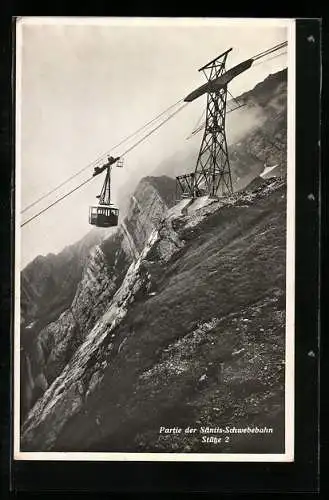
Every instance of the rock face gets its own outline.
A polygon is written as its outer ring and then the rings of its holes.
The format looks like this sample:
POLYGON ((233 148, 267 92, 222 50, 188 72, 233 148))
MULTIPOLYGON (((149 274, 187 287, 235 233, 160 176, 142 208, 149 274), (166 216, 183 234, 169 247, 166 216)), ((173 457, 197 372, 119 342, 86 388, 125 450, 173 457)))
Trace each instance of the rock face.
MULTIPOLYGON (((270 75, 262 82, 255 86, 253 90, 239 96, 239 101, 247 105, 240 110, 248 116, 249 111, 254 118, 250 120, 249 130, 244 133, 240 140, 230 145, 229 150, 233 181, 236 191, 243 189, 256 177, 263 172, 265 163, 268 167, 277 165, 281 176, 286 174, 287 163, 286 159, 287 153, 287 69, 274 74, 270 75)), ((239 110, 234 113, 239 113, 239 110)))
POLYGON ((21 451, 67 451, 198 452, 283 453, 284 447, 285 258, 286 204, 286 180, 268 179, 255 191, 241 193, 223 201, 205 198, 188 205, 186 200, 168 210, 173 201, 168 194, 174 191, 174 181, 162 180, 169 198, 162 194, 156 179, 143 179, 132 199, 128 217, 116 233, 94 248, 86 264, 72 303, 55 322, 49 324, 38 334, 31 350, 38 357, 35 363, 39 370, 28 365, 26 370, 40 391, 22 426, 21 451), (246 435, 235 436, 220 446, 202 442, 199 434, 169 436, 159 433, 160 426, 201 426, 272 427, 274 432, 255 440, 246 435))
MULTIPOLYGON (((54 368, 59 357, 51 350, 58 341, 63 349, 65 342, 73 341, 74 337, 78 335, 78 327, 69 309, 73 300, 91 249, 102 241, 104 235, 100 232, 93 230, 77 243, 66 248, 58 255, 51 254, 38 257, 21 271, 21 418, 23 418, 37 398, 42 394, 58 371, 54 368), (57 336, 53 330, 52 324, 57 321, 62 325, 57 336), (46 376, 45 367, 49 362, 50 376, 46 376), (66 325, 69 325, 69 335, 66 336, 66 325)), ((61 355, 65 357, 64 350, 61 355)))
POLYGON ((102 241, 103 237, 102 233, 96 230, 92 230, 79 242, 66 248, 58 255, 50 254, 46 256, 39 256, 26 266, 21 273, 21 323, 25 328, 32 329, 36 322, 42 322, 42 318, 47 324, 50 316, 55 320, 63 312, 72 301, 78 284, 81 278, 83 268, 91 248, 102 241))
POLYGON ((133 260, 137 258, 157 219, 173 202, 172 197, 174 180, 164 177, 157 180, 151 177, 143 179, 132 198, 128 215, 116 232, 110 231, 110 236, 104 238, 104 234, 93 231, 82 240, 55 256, 39 257, 22 271, 22 280, 21 371, 21 419, 23 420, 31 407, 61 372, 97 321, 103 314, 116 291, 120 286, 129 266, 133 260))

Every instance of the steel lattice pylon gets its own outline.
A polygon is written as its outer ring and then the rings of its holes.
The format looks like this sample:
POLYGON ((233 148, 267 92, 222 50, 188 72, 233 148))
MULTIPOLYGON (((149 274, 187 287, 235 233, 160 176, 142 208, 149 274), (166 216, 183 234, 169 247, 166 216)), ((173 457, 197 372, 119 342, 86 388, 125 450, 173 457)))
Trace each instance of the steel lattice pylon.
POLYGON ((211 91, 211 81, 221 76, 225 73, 225 64, 230 49, 200 69, 204 73, 209 84, 210 91, 207 94, 207 99, 206 120, 204 133, 195 169, 193 173, 183 175, 176 177, 181 196, 190 197, 194 198, 202 195, 219 196, 232 194, 233 190, 226 138, 225 128, 227 93, 227 84, 221 88, 211 91))

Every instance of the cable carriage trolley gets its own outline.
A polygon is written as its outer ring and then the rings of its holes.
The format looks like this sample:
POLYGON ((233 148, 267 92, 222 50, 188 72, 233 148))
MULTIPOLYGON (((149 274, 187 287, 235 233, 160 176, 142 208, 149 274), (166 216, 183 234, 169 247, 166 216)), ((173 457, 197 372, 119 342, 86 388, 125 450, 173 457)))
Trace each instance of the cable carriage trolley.
POLYGON ((114 206, 111 202, 111 172, 112 166, 123 167, 123 160, 119 158, 108 157, 108 163, 100 167, 95 167, 94 170, 93 177, 106 170, 106 177, 101 192, 97 197, 99 200, 99 204, 95 206, 90 206, 89 211, 89 224, 104 228, 117 226, 118 224, 119 209, 114 206))

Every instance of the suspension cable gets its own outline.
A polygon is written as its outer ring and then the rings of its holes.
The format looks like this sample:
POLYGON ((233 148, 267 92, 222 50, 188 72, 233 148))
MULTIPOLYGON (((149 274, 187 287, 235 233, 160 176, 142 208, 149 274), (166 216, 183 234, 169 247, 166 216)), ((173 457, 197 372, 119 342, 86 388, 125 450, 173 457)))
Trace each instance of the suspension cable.
MULTIPOLYGON (((53 193, 87 169, 97 165, 99 163, 104 161, 104 157, 108 155, 109 151, 93 162, 90 163, 51 190, 23 209, 20 213, 23 213, 53 193)), ((123 144, 153 123, 174 107, 184 101, 181 99, 172 105, 135 131, 126 137, 114 146, 111 151, 123 144)), ((185 107, 188 103, 186 102, 179 108, 172 113, 149 132, 126 150, 121 156, 121 157, 126 155, 157 130, 185 107)), ((42 214, 49 209, 92 180, 95 176, 89 178, 59 198, 39 212, 25 221, 21 226, 22 227, 42 214)), ((273 53, 287 46, 287 40, 258 54, 251 58, 255 61, 273 53)), ((278 57, 284 54, 280 54, 271 58, 271 59, 278 57)))
POLYGON ((197 122, 193 128, 194 131, 200 124, 206 112, 206 110, 204 110, 201 115, 197 121, 197 122))
POLYGON ((154 128, 146 135, 142 137, 139 141, 130 147, 123 153, 122 153, 121 157, 126 155, 127 154, 136 147, 148 137, 157 130, 163 125, 170 119, 174 116, 184 108, 185 108, 188 103, 184 103, 181 107, 170 115, 162 122, 154 128))
POLYGON ((288 42, 286 41, 283 42, 264 51, 252 57, 251 59, 255 60, 254 61, 272 53, 282 48, 287 46, 288 42))
POLYGON ((22 227, 42 214, 55 205, 86 184, 96 177, 90 177, 83 182, 79 185, 49 205, 39 212, 22 223, 21 226, 22 227))
POLYGON ((285 51, 280 54, 277 54, 269 58, 264 59, 257 62, 253 65, 254 67, 260 65, 260 64, 264 64, 268 62, 269 61, 282 56, 287 54, 287 51, 285 51))
MULTIPOLYGON (((227 91, 230 96, 231 96, 232 100, 234 100, 239 107, 241 106, 241 104, 238 100, 238 99, 234 97, 230 91, 229 91, 227 87, 227 91)), ((232 111, 236 108, 234 108, 230 111, 232 111)))
MULTIPOLYGON (((33 220, 64 199, 74 192, 76 191, 96 177, 97 176, 93 176, 88 178, 80 184, 59 198, 36 214, 25 221, 21 225, 22 228, 24 226, 33 220)), ((157 130, 169 120, 173 117, 184 108, 186 107, 188 103, 184 103, 181 107, 176 110, 167 117, 158 125, 154 128, 125 151, 121 156, 122 157, 126 155, 157 130)))
POLYGON ((41 201, 59 189, 79 175, 85 170, 96 166, 100 163, 104 163, 104 158, 112 151, 120 146, 136 135, 144 129, 156 121, 162 116, 176 106, 184 100, 181 99, 172 105, 142 126, 134 132, 127 136, 114 146, 112 148, 109 152, 105 153, 97 159, 85 166, 77 172, 46 193, 30 204, 25 207, 20 213, 23 213, 34 206, 41 201))

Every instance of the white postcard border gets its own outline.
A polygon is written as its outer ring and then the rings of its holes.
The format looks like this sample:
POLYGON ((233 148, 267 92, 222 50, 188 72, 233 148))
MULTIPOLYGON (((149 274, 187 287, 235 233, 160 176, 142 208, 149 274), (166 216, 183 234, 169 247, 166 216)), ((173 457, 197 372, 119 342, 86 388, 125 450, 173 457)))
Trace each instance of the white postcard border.
POLYGON ((292 462, 294 458, 294 366, 295 320, 294 316, 295 300, 295 132, 295 19, 278 19, 226 18, 220 19, 198 18, 86 18, 46 17, 18 17, 16 25, 16 130, 15 165, 15 280, 14 303, 14 381, 13 450, 14 460, 79 461, 151 461, 226 462, 292 462), (200 20, 206 24, 212 25, 220 23, 238 26, 252 22, 255 26, 269 26, 286 27, 288 35, 288 119, 287 142, 288 146, 287 191, 286 286, 286 331, 285 382, 285 454, 271 454, 179 453, 128 453, 108 452, 104 453, 74 452, 20 452, 20 438, 20 273, 21 243, 20 232, 21 216, 21 115, 20 111, 22 56, 22 24, 59 24, 79 25, 88 23, 88 25, 117 25, 124 26, 128 23, 165 26, 170 25, 194 26, 200 24, 200 20))

